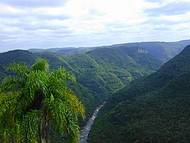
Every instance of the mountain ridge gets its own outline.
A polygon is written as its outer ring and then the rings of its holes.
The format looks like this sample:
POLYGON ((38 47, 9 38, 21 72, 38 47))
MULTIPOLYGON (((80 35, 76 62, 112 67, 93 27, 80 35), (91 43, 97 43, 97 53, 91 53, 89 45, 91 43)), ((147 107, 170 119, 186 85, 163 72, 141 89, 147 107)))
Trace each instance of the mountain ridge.
POLYGON ((118 46, 122 47, 120 46, 126 47, 137 46, 140 48, 145 48, 152 56, 157 57, 157 59, 162 61, 165 62, 172 58, 176 55, 181 51, 182 51, 184 47, 190 44, 190 39, 186 39, 188 40, 182 40, 174 42, 164 42, 160 41, 142 42, 137 42, 125 43, 109 45, 104 46, 90 47, 83 47, 75 48, 77 47, 63 48, 59 48, 41 49, 31 49, 28 51, 35 52, 43 52, 47 51, 54 52, 61 55, 73 55, 85 53, 96 49, 107 48, 117 48, 118 46))

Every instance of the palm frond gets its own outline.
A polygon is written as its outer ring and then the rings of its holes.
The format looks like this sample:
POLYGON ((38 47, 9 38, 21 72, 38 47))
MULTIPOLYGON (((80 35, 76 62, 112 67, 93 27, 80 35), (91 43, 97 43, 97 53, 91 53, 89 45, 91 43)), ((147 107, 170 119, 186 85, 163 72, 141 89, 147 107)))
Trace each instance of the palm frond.
POLYGON ((78 117, 80 116, 84 117, 85 113, 84 107, 82 104, 74 94, 69 87, 70 83, 76 83, 76 79, 71 75, 63 68, 49 72, 49 66, 47 61, 43 59, 38 59, 34 65, 30 69, 25 65, 13 64, 8 67, 8 71, 11 72, 10 76, 5 77, 0 87, 0 142, 11 143, 9 142, 24 143, 36 143, 43 138, 49 139, 40 134, 44 129, 48 130, 47 126, 51 125, 58 133, 63 134, 69 141, 73 143, 77 143, 79 138, 79 134, 78 117))
POLYGON ((45 71, 47 72, 49 69, 49 65, 47 61, 47 60, 40 58, 39 57, 36 61, 36 63, 32 65, 32 70, 36 70, 45 71))

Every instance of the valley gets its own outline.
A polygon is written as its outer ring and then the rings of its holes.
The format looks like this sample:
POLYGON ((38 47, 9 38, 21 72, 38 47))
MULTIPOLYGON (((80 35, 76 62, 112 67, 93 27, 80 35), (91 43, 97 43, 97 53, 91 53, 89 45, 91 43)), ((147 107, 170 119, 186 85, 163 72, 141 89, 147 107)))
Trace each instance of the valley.
MULTIPOLYGON (((154 89, 162 89, 162 85, 166 84, 168 78, 171 78, 171 74, 175 72, 175 68, 182 63, 177 63, 174 67, 166 68, 168 64, 168 60, 170 64, 170 59, 174 57, 181 52, 186 45, 190 44, 190 40, 188 41, 168 42, 153 42, 131 43, 99 47, 87 48, 83 50, 73 48, 64 50, 60 49, 40 50, 42 49, 22 50, 17 50, 4 53, 0 53, 0 79, 9 74, 6 70, 7 66, 12 63, 23 63, 30 66, 34 63, 36 59, 43 58, 48 60, 51 71, 60 67, 63 67, 76 78, 77 84, 75 85, 70 85, 75 94, 85 106, 86 114, 85 120, 80 119, 80 125, 83 129, 81 132, 82 136, 81 143, 88 141, 88 143, 103 143, 102 138, 105 138, 104 142, 125 142, 125 136, 124 132, 128 132, 126 128, 120 130, 120 126, 134 129, 136 135, 136 130, 133 126, 133 121, 130 125, 126 124, 125 120, 132 114, 131 120, 134 121, 137 115, 133 115, 132 113, 128 113, 130 110, 125 111, 125 109, 131 109, 138 113, 138 117, 146 115, 143 110, 139 110, 135 105, 142 106, 142 109, 146 107, 146 100, 151 100, 154 96, 161 93, 154 89), (94 124, 98 111, 103 107, 98 105, 107 99, 108 102, 98 115, 97 119, 94 124), (145 96, 137 96, 145 93, 150 93, 145 96), (131 103, 130 107, 124 107, 129 103, 131 103), (116 128, 118 128, 117 132, 114 132, 116 128), (172 71, 168 71, 168 69, 172 69, 172 71), (141 112, 145 114, 141 116, 141 112), (114 140, 113 138, 112 134, 114 134, 114 140), (115 138, 116 135, 119 138, 115 138), (132 95, 134 96, 127 96, 132 95)), ((156 101, 161 99, 158 95, 156 101)), ((187 66, 180 66, 183 68, 187 68, 187 66)), ((131 138, 128 136, 129 140, 134 140, 131 138)), ((150 116, 147 112, 147 118, 150 116)), ((154 108, 152 106, 151 113, 154 108)), ((129 131, 130 135, 133 132, 129 131)), ((138 126, 142 124, 137 123, 138 126)))
POLYGON ((0 0, 0 143, 190 143, 190 28, 190 0, 0 0))

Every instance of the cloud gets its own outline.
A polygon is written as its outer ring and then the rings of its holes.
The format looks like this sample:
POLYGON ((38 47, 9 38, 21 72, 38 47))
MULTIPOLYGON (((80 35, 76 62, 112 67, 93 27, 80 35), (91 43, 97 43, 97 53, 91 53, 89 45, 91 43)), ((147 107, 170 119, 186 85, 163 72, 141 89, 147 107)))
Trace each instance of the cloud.
POLYGON ((177 2, 169 3, 160 7, 151 9, 147 9, 146 12, 147 13, 150 15, 156 16, 163 15, 173 15, 182 14, 190 11, 190 2, 183 2, 175 1, 177 2))
POLYGON ((7 47, 8 49, 21 48, 25 49, 32 48, 43 48, 71 46, 92 46, 117 43, 140 41, 162 40, 167 41, 178 40, 178 38, 183 39, 188 38, 190 32, 189 28, 190 14, 188 10, 189 9, 188 0, 180 0, 176 2, 176 0, 26 0, 0 0, 0 51, 5 51, 7 47), (172 34, 172 36, 168 36, 168 34, 172 34), (1 50, 3 46, 5 50, 1 50))
POLYGON ((1 0, 1 1, 2 4, 6 4, 11 6, 22 7, 34 7, 49 6, 54 6, 63 5, 65 1, 66 0, 1 0))

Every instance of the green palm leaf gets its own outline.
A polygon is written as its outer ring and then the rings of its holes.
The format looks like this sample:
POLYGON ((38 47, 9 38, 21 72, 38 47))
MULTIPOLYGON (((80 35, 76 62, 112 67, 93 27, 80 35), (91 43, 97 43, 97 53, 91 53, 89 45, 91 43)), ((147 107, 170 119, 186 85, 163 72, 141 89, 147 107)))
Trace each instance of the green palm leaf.
POLYGON ((79 136, 78 116, 84 117, 84 108, 82 104, 70 89, 68 86, 69 85, 76 82, 75 78, 72 76, 62 68, 54 71, 49 72, 49 66, 46 60, 42 59, 38 59, 36 63, 30 68, 23 64, 14 64, 10 65, 7 69, 10 73, 9 77, 5 77, 1 84, 0 103, 0 142, 9 143, 13 142, 18 143, 40 143, 49 141, 49 134, 48 132, 50 127, 58 133, 64 135, 69 142, 74 143, 78 142, 79 136))

